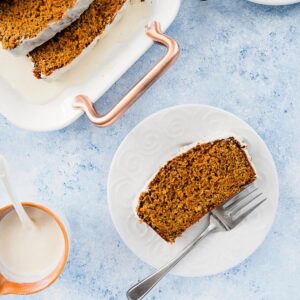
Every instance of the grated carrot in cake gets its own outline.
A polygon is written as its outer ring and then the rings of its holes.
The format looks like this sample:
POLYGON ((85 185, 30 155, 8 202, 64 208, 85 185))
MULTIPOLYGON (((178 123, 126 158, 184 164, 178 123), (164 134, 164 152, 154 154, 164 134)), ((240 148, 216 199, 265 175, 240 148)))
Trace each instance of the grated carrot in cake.
POLYGON ((82 14, 80 18, 67 28, 58 34, 53 38, 44 44, 32 51, 29 55, 34 64, 34 75, 38 78, 48 77, 56 71, 69 65, 87 48, 100 36, 103 34, 107 26, 113 23, 114 19, 127 0, 95 0, 86 11, 82 14))
POLYGON ((174 158, 165 164, 151 181, 147 190, 140 195, 138 205, 136 210, 140 219, 148 225, 167 242, 174 242, 182 233, 206 214, 226 201, 241 190, 244 186, 253 182, 256 178, 256 174, 249 161, 243 147, 235 138, 231 137, 226 139, 222 139, 207 143, 199 144, 182 154, 174 158))
POLYGON ((91 4, 92 0, 66 0, 62 1, 58 0, 2 0, 0 3, 0 40, 4 49, 10 50, 15 54, 27 54, 27 53, 51 38, 58 32, 62 30, 68 26, 80 16, 88 7, 91 4))

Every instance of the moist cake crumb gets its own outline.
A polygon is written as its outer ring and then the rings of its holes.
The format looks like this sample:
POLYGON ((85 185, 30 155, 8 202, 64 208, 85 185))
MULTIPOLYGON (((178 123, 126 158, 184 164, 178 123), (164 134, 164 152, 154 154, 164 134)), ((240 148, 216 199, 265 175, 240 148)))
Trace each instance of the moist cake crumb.
POLYGON ((0 3, 0 40, 4 49, 15 50, 19 50, 12 53, 26 54, 35 47, 39 45, 52 37, 54 34, 63 29, 80 16, 81 13, 88 7, 92 0, 66 0, 62 1, 56 0, 2 0, 0 3), (29 48, 27 52, 23 53, 29 48))
POLYGON ((199 144, 169 161, 162 167, 151 181, 147 190, 140 195, 138 205, 136 210, 140 220, 146 223, 167 242, 173 242, 188 228, 195 223, 208 212, 219 206, 241 190, 244 186, 253 182, 256 178, 256 174, 249 161, 242 145, 235 138, 231 137, 224 139, 217 140, 207 143, 199 144))
POLYGON ((79 19, 74 22, 64 30, 59 33, 53 38, 44 44, 30 52, 29 55, 34 64, 34 75, 38 78, 46 77, 49 76, 56 71, 70 64, 76 58, 99 36, 104 32, 107 26, 113 22, 117 14, 125 3, 127 0, 94 0, 88 9, 81 15, 79 19))

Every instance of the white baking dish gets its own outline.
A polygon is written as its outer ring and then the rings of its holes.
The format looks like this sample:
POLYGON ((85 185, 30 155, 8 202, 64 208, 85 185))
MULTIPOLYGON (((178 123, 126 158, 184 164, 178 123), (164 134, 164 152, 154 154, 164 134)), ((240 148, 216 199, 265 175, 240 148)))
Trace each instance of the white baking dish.
POLYGON ((32 77, 30 61, 24 57, 14 57, 3 50, 0 51, 0 113, 6 117, 10 122, 21 128, 34 131, 48 131, 60 129, 70 124, 81 115, 82 111, 73 107, 75 97, 80 94, 87 95, 92 102, 97 101, 139 58, 154 43, 145 33, 145 26, 155 20, 159 21, 162 30, 165 31, 175 18, 180 6, 180 0, 151 0, 143 2, 139 0, 130 1, 130 5, 123 17, 97 45, 90 53, 71 70, 65 74, 57 81, 48 81, 38 80, 32 77))

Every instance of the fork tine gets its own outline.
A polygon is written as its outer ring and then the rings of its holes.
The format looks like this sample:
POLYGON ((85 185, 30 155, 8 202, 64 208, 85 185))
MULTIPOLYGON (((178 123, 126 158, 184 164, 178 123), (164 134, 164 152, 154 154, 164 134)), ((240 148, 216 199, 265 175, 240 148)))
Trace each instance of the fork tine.
POLYGON ((249 204, 253 201, 255 200, 263 194, 261 191, 259 194, 253 195, 252 197, 248 197, 253 193, 250 193, 246 196, 238 201, 236 201, 234 206, 230 209, 230 208, 228 209, 227 207, 226 212, 227 213, 234 217, 234 216, 249 204))
POLYGON ((227 210, 231 210, 235 208, 242 200, 246 198, 253 193, 259 189, 256 186, 253 190, 247 191, 247 188, 236 195, 230 200, 228 201, 230 202, 228 206, 228 204, 223 206, 224 209, 227 210), (244 195, 245 190, 248 193, 244 195))
POLYGON ((233 221, 234 225, 235 226, 241 222, 242 221, 256 209, 263 203, 268 199, 266 198, 265 198, 247 210, 243 213, 236 219, 233 221))

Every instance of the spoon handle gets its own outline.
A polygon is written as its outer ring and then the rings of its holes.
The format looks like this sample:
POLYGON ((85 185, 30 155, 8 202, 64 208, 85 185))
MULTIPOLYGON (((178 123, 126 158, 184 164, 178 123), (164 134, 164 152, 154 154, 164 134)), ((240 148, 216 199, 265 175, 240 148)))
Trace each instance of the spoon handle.
POLYGON ((17 200, 13 191, 8 175, 7 171, 6 162, 3 156, 0 156, 0 179, 2 182, 10 201, 11 201, 16 211, 21 222, 25 225, 31 227, 33 226, 32 221, 29 217, 22 205, 20 201, 17 200))

